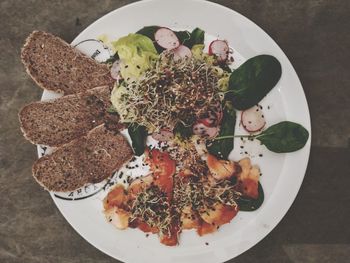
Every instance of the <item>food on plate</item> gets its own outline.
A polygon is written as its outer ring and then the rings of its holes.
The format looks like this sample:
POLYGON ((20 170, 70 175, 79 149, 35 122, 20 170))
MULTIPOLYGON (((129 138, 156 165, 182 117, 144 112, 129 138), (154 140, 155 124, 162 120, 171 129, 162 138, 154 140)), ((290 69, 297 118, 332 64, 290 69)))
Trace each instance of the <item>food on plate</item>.
POLYGON ((71 191, 83 186, 88 183, 97 183, 109 177, 134 155, 125 137, 113 130, 109 130, 106 126, 102 124, 88 132, 87 135, 81 137, 59 147, 50 154, 43 156, 35 162, 32 169, 34 178, 46 189, 52 191, 71 191))
POLYGON ((72 191, 89 183, 97 183, 109 177, 132 157, 133 153, 128 141, 117 130, 122 127, 118 123, 119 118, 116 112, 110 110, 111 106, 110 97, 111 87, 115 80, 110 75, 109 66, 97 62, 81 53, 59 38, 44 32, 34 31, 27 39, 22 51, 22 60, 28 73, 38 84, 42 88, 67 95, 50 101, 32 103, 26 106, 20 111, 19 118, 24 136, 33 143, 48 146, 54 146, 52 153, 44 156, 35 162, 32 169, 34 178, 48 191, 72 191))
POLYGON ((141 73, 150 68, 152 59, 157 57, 157 52, 152 42, 149 38, 136 34, 130 34, 126 36, 121 38, 116 41, 111 43, 111 47, 116 54, 118 54, 119 59, 118 62, 121 74, 126 82, 130 83, 139 77, 141 73))
POLYGON ((241 116, 241 123, 243 127, 246 131, 250 133, 254 133, 259 131, 263 129, 266 124, 263 111, 262 112, 261 106, 257 105, 253 106, 253 107, 246 110, 242 111, 241 116))
POLYGON ((84 93, 80 93, 72 95, 68 95, 48 101, 34 102, 27 105, 20 111, 19 116, 21 127, 25 137, 34 144, 38 144, 57 147, 83 135, 95 127, 106 122, 118 123, 118 115, 115 113, 109 113, 108 110, 111 106, 110 97, 111 87, 105 86, 91 89, 84 93))
POLYGON ((232 101, 235 108, 239 110, 245 110, 250 108, 259 103, 278 82, 282 73, 282 68, 280 62, 275 57, 268 55, 259 55, 249 59, 231 74, 229 80, 228 93, 226 93, 227 98, 232 101))
POLYGON ((281 75, 281 66, 277 59, 269 55, 260 55, 250 59, 237 69, 232 71, 232 50, 227 41, 218 39, 211 42, 206 53, 204 42, 204 31, 198 28, 192 31, 174 31, 166 27, 150 26, 106 44, 112 47, 115 53, 111 62, 111 74, 115 74, 115 65, 120 66, 116 83, 111 94, 111 100, 115 111, 119 114, 121 122, 127 125, 135 154, 143 157, 142 166, 149 166, 150 172, 130 182, 129 186, 118 183, 108 194, 103 201, 106 219, 119 229, 138 228, 143 231, 158 234, 161 243, 170 246, 178 244, 181 231, 187 229, 195 229, 200 236, 217 231, 219 227, 230 222, 241 211, 253 211, 261 207, 264 197, 263 189, 259 181, 261 173, 258 165, 252 163, 249 157, 236 161, 229 160, 229 155, 233 148, 233 138, 238 137, 258 140, 269 149, 276 152, 287 152, 297 150, 304 146, 308 138, 308 133, 301 125, 290 122, 282 122, 264 130, 267 124, 258 103, 276 85, 281 75), (240 122, 249 134, 235 135, 236 116, 241 116, 240 122), (148 140, 150 135, 158 144, 148 140), (237 115, 238 109, 243 111, 237 115))
MULTIPOLYGON (((225 161, 226 165, 231 164, 237 169, 231 171, 229 176, 217 179, 213 177, 211 171, 205 163, 195 151, 193 146, 194 142, 189 142, 188 146, 193 148, 190 152, 193 159, 189 161, 187 152, 174 146, 166 151, 151 149, 146 149, 146 162, 150 166, 152 174, 132 181, 128 188, 118 184, 110 191, 104 200, 104 210, 107 220, 119 229, 124 229, 128 227, 137 228, 145 232, 158 233, 161 243, 172 246, 178 243, 179 235, 182 229, 195 229, 200 236, 216 231, 220 226, 229 222, 235 217, 239 209, 236 202, 241 194, 236 189, 239 185, 237 179, 243 172, 239 165, 229 161, 225 161), (171 159, 172 155, 178 161, 183 160, 181 169, 176 169, 175 164, 178 163, 171 159)), ((219 160, 209 154, 208 159, 210 159, 213 166, 219 166, 219 160)), ((251 184, 251 190, 254 194, 259 186, 251 184)), ((243 176, 239 182, 245 183, 247 179, 243 176)), ((216 172, 219 174, 226 171, 221 171, 216 172)), ((248 191, 249 196, 253 198, 248 191)))
POLYGON ((304 147, 309 137, 308 131, 301 125, 293 122, 283 121, 269 127, 261 110, 259 103, 279 81, 283 70, 279 61, 271 55, 259 55, 249 59, 235 70, 232 66, 233 50, 225 39, 216 39, 205 46, 205 32, 198 27, 191 31, 176 31, 162 26, 148 26, 113 41, 106 37, 101 40, 114 54, 102 65, 86 57, 60 39, 44 32, 32 32, 22 51, 22 58, 28 72, 42 88, 66 94, 61 98, 46 102, 38 102, 27 105, 20 113, 20 120, 25 136, 32 142, 56 147, 52 153, 38 159, 33 166, 34 178, 49 191, 71 191, 90 183, 99 182, 111 176, 115 171, 120 170, 119 179, 123 169, 133 169, 139 165, 146 169, 143 174, 134 175, 122 183, 118 180, 103 200, 104 214, 107 220, 118 229, 137 228, 144 232, 157 234, 162 244, 170 246, 178 245, 181 231, 193 229, 201 236, 217 231, 221 226, 233 220, 239 211, 254 211, 263 204, 264 193, 260 178, 261 174, 260 167, 248 157, 235 161, 229 157, 234 147, 234 138, 257 140, 270 151, 281 153, 296 151, 304 147), (235 135, 236 116, 247 133, 235 135), (134 154, 140 163, 132 167, 127 163, 134 154), (131 146, 125 137, 118 132, 118 128, 126 130, 131 140, 131 146))
POLYGON ((209 47, 209 55, 216 55, 219 61, 223 61, 224 63, 227 59, 229 54, 229 46, 227 42, 228 41, 220 40, 214 40, 216 41, 212 41, 209 47))
POLYGON ((71 46, 60 38, 48 33, 40 31, 35 31, 30 34, 25 43, 21 53, 22 61, 26 68, 27 72, 41 88, 53 91, 58 93, 67 95, 85 91, 89 89, 101 86, 113 84, 114 80, 111 76, 108 68, 106 65, 98 63, 91 58, 86 56, 71 46))

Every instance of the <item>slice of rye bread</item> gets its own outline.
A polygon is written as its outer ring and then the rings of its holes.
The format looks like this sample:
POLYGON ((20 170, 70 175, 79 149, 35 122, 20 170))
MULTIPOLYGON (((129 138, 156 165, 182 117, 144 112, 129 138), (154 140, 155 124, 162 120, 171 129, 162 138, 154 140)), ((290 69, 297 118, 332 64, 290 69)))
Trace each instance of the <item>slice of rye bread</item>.
POLYGON ((34 102, 27 105, 19 112, 19 119, 21 124, 21 128, 25 137, 34 144, 38 144, 55 147, 66 143, 85 134, 93 128, 103 123, 113 123, 120 128, 120 124, 118 124, 119 118, 117 114, 109 113, 106 110, 111 106, 110 97, 111 87, 105 86, 92 89, 85 92, 66 96, 48 101, 34 102))
POLYGON ((114 81, 106 64, 101 64, 90 58, 71 46, 60 38, 48 33, 40 31, 33 31, 26 40, 21 52, 21 57, 22 61, 25 66, 28 73, 41 88, 53 91, 58 93, 67 95, 85 91, 92 88, 112 84, 114 81))
POLYGON ((109 177, 133 156, 133 151, 128 142, 123 136, 114 130, 110 130, 104 125, 100 125, 92 130, 86 135, 74 140, 69 143, 57 148, 50 154, 42 157, 35 162, 32 168, 34 178, 47 190, 52 191, 62 191, 60 192, 72 191, 89 183, 97 183, 109 177))

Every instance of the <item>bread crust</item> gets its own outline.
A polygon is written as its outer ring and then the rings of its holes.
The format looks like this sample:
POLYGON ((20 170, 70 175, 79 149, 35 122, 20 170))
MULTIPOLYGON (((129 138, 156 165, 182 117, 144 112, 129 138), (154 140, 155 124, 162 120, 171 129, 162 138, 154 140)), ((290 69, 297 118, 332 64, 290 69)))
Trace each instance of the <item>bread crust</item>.
POLYGON ((113 84, 115 80, 111 77, 109 69, 107 65, 99 63, 74 48, 60 38, 48 33, 41 31, 33 31, 26 40, 21 52, 21 60, 25 67, 27 72, 36 83, 42 88, 66 95, 73 94, 85 91, 95 87, 113 84))
POLYGON ((26 139, 35 144, 57 147, 83 135, 95 127, 103 123, 109 122, 118 123, 120 117, 115 113, 109 113, 107 109, 111 107, 110 94, 112 87, 105 86, 95 88, 82 93, 64 96, 53 100, 36 102, 31 103, 22 108, 19 114, 21 129, 26 139))
POLYGON ((35 162, 32 168, 33 175, 37 182, 47 190, 52 191, 61 191, 63 192, 76 190, 88 183, 98 183, 109 177, 133 156, 133 152, 126 138, 122 135, 114 130, 110 130, 104 125, 100 125, 89 132, 85 135, 59 147, 54 149, 52 153, 42 157, 35 162))

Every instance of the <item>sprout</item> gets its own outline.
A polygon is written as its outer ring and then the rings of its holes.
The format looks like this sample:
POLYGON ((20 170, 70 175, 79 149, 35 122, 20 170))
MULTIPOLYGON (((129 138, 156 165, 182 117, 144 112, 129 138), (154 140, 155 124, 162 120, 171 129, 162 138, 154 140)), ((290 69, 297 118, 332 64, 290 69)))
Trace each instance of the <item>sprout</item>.
POLYGON ((196 119, 207 112, 208 108, 220 101, 217 70, 214 66, 208 65, 205 61, 191 58, 174 61, 171 54, 165 52, 155 64, 154 68, 147 71, 137 80, 129 84, 124 82, 118 89, 123 89, 122 96, 119 95, 116 107, 122 119, 142 125, 147 127, 150 132, 158 131, 165 127, 173 129, 177 123, 181 122, 188 126, 193 124, 196 119))

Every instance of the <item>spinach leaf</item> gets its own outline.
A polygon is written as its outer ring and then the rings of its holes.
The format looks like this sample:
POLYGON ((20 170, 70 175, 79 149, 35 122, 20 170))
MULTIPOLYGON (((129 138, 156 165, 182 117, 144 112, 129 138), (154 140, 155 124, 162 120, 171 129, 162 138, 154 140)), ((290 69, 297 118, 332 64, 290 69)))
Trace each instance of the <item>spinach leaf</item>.
POLYGON ((183 43, 183 44, 191 49, 194 45, 198 44, 202 44, 204 43, 204 39, 205 33, 202 29, 198 28, 195 28, 189 35, 190 37, 186 40, 183 43))
MULTIPOLYGON (((203 44, 204 42, 204 31, 198 28, 195 28, 191 33, 188 31, 174 31, 180 42, 180 44, 182 44, 190 48, 192 48, 193 45, 198 44, 203 44)), ((140 34, 148 37, 153 41, 158 53, 160 53, 165 50, 165 49, 158 45, 155 40, 154 35, 156 31, 160 28, 162 27, 159 26, 146 26, 135 33, 140 34)))
POLYGON ((183 44, 191 38, 191 34, 190 32, 186 30, 187 31, 174 31, 174 32, 178 38, 181 45, 182 44, 183 44))
MULTIPOLYGON (((153 41, 158 53, 160 53, 165 50, 163 47, 159 46, 155 40, 155 32, 160 28, 162 28, 159 26, 146 26, 135 33, 140 34, 148 37, 153 41)), ((191 35, 190 32, 186 31, 174 31, 179 40, 180 44, 182 44, 186 41, 190 39, 191 35)))
POLYGON ((219 63, 218 66, 225 71, 229 73, 232 73, 232 70, 226 62, 224 63, 219 63))
POLYGON ((155 32, 161 27, 157 26, 147 26, 145 27, 144 27, 136 32, 136 34, 140 34, 145 36, 148 37, 154 41, 155 40, 154 37, 155 32))
POLYGON ((209 153, 214 155, 218 158, 223 159, 227 159, 230 153, 234 147, 234 137, 236 118, 236 113, 232 106, 230 102, 226 102, 226 105, 224 106, 222 123, 219 135, 217 136, 220 137, 229 136, 229 138, 227 138, 219 140, 214 140, 207 143, 207 149, 209 153))
POLYGON ((181 138, 186 139, 190 138, 193 135, 192 126, 185 126, 183 123, 179 122, 178 122, 175 127, 173 131, 173 132, 175 135, 179 135, 181 138))
POLYGON ((146 146, 146 139, 148 135, 147 129, 143 126, 139 125, 135 123, 131 123, 128 128, 128 131, 132 141, 132 146, 134 150, 135 155, 139 156, 143 154, 146 146))
POLYGON ((155 32, 161 27, 157 26, 146 26, 136 32, 136 34, 140 34, 145 36, 151 39, 153 42, 156 49, 159 54, 165 49, 160 46, 159 46, 155 40, 155 36, 154 38, 155 32))
POLYGON ((259 103, 262 98, 277 84, 281 76, 281 65, 275 57, 268 55, 260 55, 249 59, 231 74, 229 81, 229 91, 226 95, 227 98, 232 101, 235 108, 239 110, 245 110, 259 103))
POLYGON ((262 132, 255 137, 257 139, 263 144, 271 151, 278 153, 284 153, 296 151, 304 147, 309 137, 309 133, 302 125, 292 122, 287 121, 283 121, 272 126, 262 132))
POLYGON ((264 192, 262 186, 259 181, 258 188, 258 198, 256 199, 244 197, 240 197, 237 201, 238 206, 240 211, 254 211, 258 209, 262 204, 264 200, 264 192))

